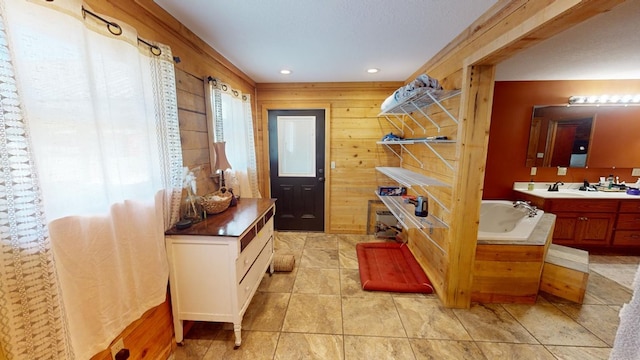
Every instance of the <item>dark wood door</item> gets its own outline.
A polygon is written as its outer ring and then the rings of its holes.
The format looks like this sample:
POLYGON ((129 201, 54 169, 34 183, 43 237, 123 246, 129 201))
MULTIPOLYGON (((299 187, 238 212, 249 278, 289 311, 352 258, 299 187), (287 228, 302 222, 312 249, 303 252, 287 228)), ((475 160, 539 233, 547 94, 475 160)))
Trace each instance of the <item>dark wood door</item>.
POLYGON ((317 231, 324 231, 325 155, 325 110, 313 109, 311 110, 268 110, 271 197, 277 199, 277 208, 274 224, 276 230, 317 231))

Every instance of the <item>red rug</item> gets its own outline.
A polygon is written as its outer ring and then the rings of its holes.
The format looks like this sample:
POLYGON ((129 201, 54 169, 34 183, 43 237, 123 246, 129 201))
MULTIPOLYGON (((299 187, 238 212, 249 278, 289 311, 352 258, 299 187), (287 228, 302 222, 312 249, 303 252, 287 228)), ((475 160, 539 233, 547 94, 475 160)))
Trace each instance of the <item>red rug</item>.
POLYGON ((406 244, 392 243, 358 243, 356 247, 359 265, 359 270, 361 283, 364 290, 415 293, 433 293, 433 288, 430 281, 418 263, 413 256, 406 244))

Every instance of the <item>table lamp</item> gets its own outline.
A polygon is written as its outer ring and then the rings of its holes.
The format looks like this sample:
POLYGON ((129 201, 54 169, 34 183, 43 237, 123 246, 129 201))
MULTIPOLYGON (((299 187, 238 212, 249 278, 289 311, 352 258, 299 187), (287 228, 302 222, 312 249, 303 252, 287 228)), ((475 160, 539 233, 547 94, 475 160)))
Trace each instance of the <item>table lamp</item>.
POLYGON ((231 169, 233 167, 229 163, 226 157, 225 148, 225 142, 213 142, 214 151, 216 156, 214 166, 215 172, 220 171, 220 192, 226 192, 226 186, 224 178, 224 174, 227 169, 231 169))

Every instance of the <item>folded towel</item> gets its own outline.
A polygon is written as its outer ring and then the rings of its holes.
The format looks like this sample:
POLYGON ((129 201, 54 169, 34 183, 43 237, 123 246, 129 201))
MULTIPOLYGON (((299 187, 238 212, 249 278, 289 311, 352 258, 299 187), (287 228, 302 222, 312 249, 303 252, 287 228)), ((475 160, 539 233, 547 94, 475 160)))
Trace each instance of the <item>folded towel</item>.
POLYGON ((426 91, 437 90, 443 90, 437 79, 432 78, 425 74, 422 74, 409 83, 399 88, 381 104, 381 110, 384 111, 390 109, 407 99, 418 94, 422 94, 426 91))
POLYGON ((384 111, 387 109, 389 109, 398 104, 395 98, 395 91, 394 94, 391 95, 385 99, 381 105, 381 110, 384 111))

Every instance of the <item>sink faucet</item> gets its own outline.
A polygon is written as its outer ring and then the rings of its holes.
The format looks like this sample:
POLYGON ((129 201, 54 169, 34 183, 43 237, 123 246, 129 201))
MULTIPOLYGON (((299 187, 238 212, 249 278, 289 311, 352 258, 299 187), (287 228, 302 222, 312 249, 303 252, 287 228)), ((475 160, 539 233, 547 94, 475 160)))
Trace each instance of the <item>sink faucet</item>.
POLYGON ((558 181, 554 184, 549 186, 548 191, 559 191, 558 185, 564 185, 564 183, 560 181, 558 181))
POLYGON ((513 206, 516 208, 521 207, 527 210, 528 211, 528 215, 529 217, 533 217, 537 215, 537 207, 530 204, 530 202, 524 201, 515 201, 513 206))

